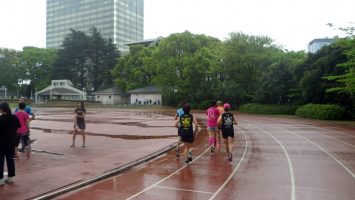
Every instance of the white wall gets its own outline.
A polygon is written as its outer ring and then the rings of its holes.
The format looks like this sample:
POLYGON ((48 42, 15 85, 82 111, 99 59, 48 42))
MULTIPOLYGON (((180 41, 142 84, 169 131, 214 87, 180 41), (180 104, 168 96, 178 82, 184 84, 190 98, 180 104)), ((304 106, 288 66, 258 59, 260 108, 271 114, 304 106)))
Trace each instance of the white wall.
POLYGON ((129 102, 128 97, 126 96, 116 95, 95 95, 95 101, 99 101, 103 104, 112 104, 110 105, 117 104, 128 104, 129 102), (109 97, 111 96, 111 98, 109 97))
POLYGON ((159 100, 160 104, 162 104, 162 95, 160 94, 131 94, 130 103, 132 104, 136 104, 136 98, 139 102, 140 100, 142 105, 143 103, 143 101, 146 100, 152 100, 152 103, 153 105, 155 101, 157 104, 159 100))

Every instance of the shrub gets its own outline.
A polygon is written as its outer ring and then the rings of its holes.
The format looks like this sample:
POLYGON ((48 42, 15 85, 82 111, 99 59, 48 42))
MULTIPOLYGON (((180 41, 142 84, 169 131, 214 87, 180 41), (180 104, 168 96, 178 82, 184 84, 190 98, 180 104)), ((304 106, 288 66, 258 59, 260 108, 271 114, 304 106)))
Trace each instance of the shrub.
POLYGON ((345 110, 339 106, 335 105, 323 104, 308 104, 298 108, 296 111, 296 116, 313 119, 330 120, 338 120, 343 119, 345 114, 345 110))
POLYGON ((239 109, 241 112, 258 114, 262 114, 279 115, 294 115, 297 108, 296 106, 282 105, 266 104, 248 103, 250 104, 245 104, 240 106, 239 109))

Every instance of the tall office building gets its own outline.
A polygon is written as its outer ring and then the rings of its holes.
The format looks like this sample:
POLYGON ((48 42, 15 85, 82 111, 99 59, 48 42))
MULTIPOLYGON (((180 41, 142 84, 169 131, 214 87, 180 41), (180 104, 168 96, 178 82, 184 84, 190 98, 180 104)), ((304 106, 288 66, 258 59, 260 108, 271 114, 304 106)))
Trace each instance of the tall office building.
POLYGON ((334 43, 335 41, 335 39, 333 38, 318 38, 320 39, 315 39, 311 41, 308 45, 308 52, 313 53, 315 53, 321 49, 322 47, 330 45, 334 43))
POLYGON ((47 48, 60 48, 61 45, 65 37, 70 31, 70 29, 79 30, 87 33, 91 27, 95 27, 100 31, 103 37, 108 38, 112 38, 114 42, 121 51, 127 51, 128 47, 124 45, 124 43, 141 40, 144 38, 144 0, 47 0, 47 10, 46 17, 47 21, 46 32, 46 44, 47 48))

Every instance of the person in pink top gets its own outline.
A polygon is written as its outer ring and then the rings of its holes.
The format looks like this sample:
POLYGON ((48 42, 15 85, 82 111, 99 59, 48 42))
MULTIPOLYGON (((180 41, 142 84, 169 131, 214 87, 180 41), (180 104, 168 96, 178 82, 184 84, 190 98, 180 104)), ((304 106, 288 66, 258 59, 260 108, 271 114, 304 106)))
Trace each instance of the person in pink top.
POLYGON ((26 105, 25 103, 19 103, 19 110, 15 114, 17 117, 19 121, 21 126, 17 131, 17 138, 15 150, 15 158, 18 158, 17 152, 17 148, 21 140, 23 142, 27 156, 28 157, 30 156, 29 139, 29 132, 30 134, 29 127, 29 120, 30 122, 29 113, 28 115, 25 111, 26 105))
POLYGON ((213 100, 212 102, 211 100, 211 104, 206 113, 207 117, 207 130, 209 135, 209 139, 208 140, 210 146, 211 144, 211 153, 214 153, 215 151, 216 144, 217 140, 216 138, 218 130, 218 126, 217 121, 219 117, 220 114, 218 109, 216 108, 217 106, 217 102, 213 100))

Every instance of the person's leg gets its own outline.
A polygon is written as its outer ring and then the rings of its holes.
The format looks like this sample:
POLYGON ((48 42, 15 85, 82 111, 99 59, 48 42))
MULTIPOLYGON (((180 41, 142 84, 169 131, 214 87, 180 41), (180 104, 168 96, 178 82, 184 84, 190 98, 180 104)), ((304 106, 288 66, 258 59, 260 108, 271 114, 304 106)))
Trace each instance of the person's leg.
POLYGON ((185 151, 184 152, 186 160, 185 162, 187 165, 190 161, 189 158, 189 154, 190 144, 188 143, 184 143, 184 149, 185 151))
POLYGON ((228 141, 229 145, 228 144, 229 148, 229 151, 231 154, 233 146, 234 142, 234 137, 228 137, 228 141))
POLYGON ((85 147, 86 146, 86 142, 85 129, 83 129, 81 130, 83 142, 82 147, 85 147))
POLYGON ((225 147, 227 155, 229 155, 230 152, 229 147, 229 143, 228 138, 226 138, 228 139, 224 138, 225 147))
POLYGON ((14 154, 13 149, 9 149, 11 150, 5 151, 6 162, 7 164, 8 173, 8 177, 6 181, 8 183, 12 183, 14 182, 13 177, 15 177, 15 166, 14 157, 13 159, 14 154))
POLYGON ((180 147, 179 147, 181 142, 181 138, 179 135, 178 138, 176 150, 176 157, 178 158, 180 156, 180 152, 179 151, 180 147))
POLYGON ((77 130, 75 127, 74 130, 72 139, 72 143, 71 147, 75 147, 75 142, 77 131, 77 130))
POLYGON ((214 142, 214 134, 213 129, 212 131, 209 127, 208 133, 209 135, 208 142, 211 147, 211 153, 214 153, 215 149, 214 142))
POLYGON ((31 154, 30 149, 30 145, 29 147, 30 143, 29 137, 28 135, 24 135, 24 137, 23 135, 21 139, 23 142, 23 144, 25 148, 25 150, 27 157, 30 157, 30 152, 31 154))
POLYGON ((0 182, 1 180, 0 184, 1 186, 1 182, 3 185, 3 181, 4 167, 4 155, 5 157, 4 152, 1 148, 0 150, 0 182))

